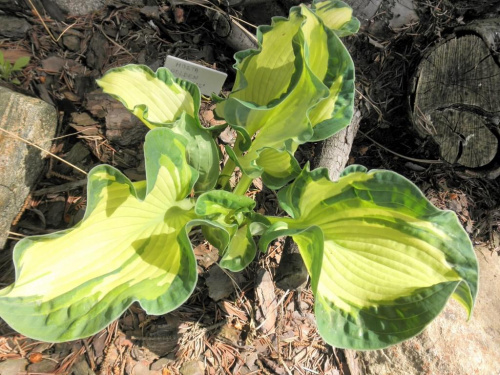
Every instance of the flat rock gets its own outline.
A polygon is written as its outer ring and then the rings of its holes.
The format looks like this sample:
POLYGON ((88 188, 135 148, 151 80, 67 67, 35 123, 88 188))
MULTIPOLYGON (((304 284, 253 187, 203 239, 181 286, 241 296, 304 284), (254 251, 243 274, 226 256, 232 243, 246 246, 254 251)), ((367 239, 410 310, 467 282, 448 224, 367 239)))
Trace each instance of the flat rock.
MULTIPOLYGON (((41 151, 3 132, 0 132, 0 188, 0 249, 4 247, 8 232, 12 222, 22 207, 34 183, 38 178, 43 168, 44 163, 41 151)), ((25 96, 0 86, 0 128, 15 134, 24 139, 34 143, 46 150, 50 149, 51 141, 55 134, 57 123, 57 112, 53 107, 39 99, 25 96)))
POLYGON ((193 360, 183 364, 181 368, 179 370, 182 375, 202 375, 205 373, 204 369, 205 367, 203 363, 199 361, 193 360))
POLYGON ((500 346, 500 320, 497 315, 500 310, 500 289, 498 285, 500 278, 500 257, 486 248, 476 248, 480 271, 479 290, 475 308, 471 320, 467 323, 465 310, 454 300, 450 301, 444 310, 419 336, 398 345, 382 350, 362 352, 355 352, 360 360, 360 374, 386 375, 393 374, 418 375, 423 374, 447 374, 460 375, 481 374, 496 375, 500 374, 500 362, 498 356, 498 350, 500 346))
POLYGON ((419 20, 419 18, 416 12, 414 2, 413 0, 396 0, 391 10, 394 17, 390 20, 389 25, 393 30, 398 29, 406 25, 410 24, 419 20))
POLYGON ((24 373, 29 362, 25 359, 8 359, 0 363, 0 374, 3 375, 17 375, 20 373, 24 373))
POLYGON ((0 0, 0 10, 6 13, 11 13, 22 12, 26 8, 22 2, 9 0, 0 0))
POLYGON ((208 272, 208 275, 206 279, 206 283, 208 290, 209 297, 213 299, 214 301, 218 301, 228 297, 235 289, 234 282, 240 284, 244 279, 241 273, 234 273, 227 270, 223 270, 217 265, 213 265, 208 272))
MULTIPOLYGON (((52 0, 53 3, 61 10, 69 15, 76 16, 86 15, 99 10, 105 6, 114 2, 111 0, 88 0, 84 1, 76 0, 52 0)), ((122 0, 121 2, 127 5, 134 6, 140 6, 144 5, 144 0, 122 0)))
POLYGON ((379 8, 383 0, 353 0, 348 2, 350 7, 353 9, 353 15, 362 21, 370 19, 375 15, 379 8))
POLYGON ((162 369, 167 367, 168 365, 173 363, 174 362, 172 359, 166 358, 160 358, 150 366, 150 370, 155 371, 161 371, 162 369))
POLYGON ((95 375, 95 373, 90 367, 85 359, 82 359, 72 366, 70 375, 95 375))
POLYGON ((16 39, 20 39, 24 37, 26 33, 31 27, 30 25, 25 19, 11 16, 0 15, 0 25, 2 25, 0 29, 0 36, 8 38, 16 39))
POLYGON ((78 36, 74 35, 67 35, 63 37, 62 41, 64 46, 70 50, 75 52, 80 50, 81 39, 78 36))
POLYGON ((37 363, 33 363, 28 366, 27 371, 31 373, 50 373, 54 372, 57 368, 58 367, 58 363, 54 361, 47 359, 45 359, 37 363))
POLYGON ((52 0, 61 10, 70 15, 77 16, 85 15, 91 13, 100 9, 105 6, 106 2, 105 0, 89 0, 85 1, 69 0, 52 0))

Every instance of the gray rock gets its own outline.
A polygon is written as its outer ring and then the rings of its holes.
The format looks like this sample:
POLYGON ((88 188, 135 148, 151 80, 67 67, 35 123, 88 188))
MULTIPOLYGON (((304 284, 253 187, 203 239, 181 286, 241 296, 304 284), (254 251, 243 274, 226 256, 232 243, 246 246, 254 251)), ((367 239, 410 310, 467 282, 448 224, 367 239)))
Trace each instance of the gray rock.
POLYGON ((416 375, 425 374, 451 374, 456 375, 487 374, 496 375, 500 374, 500 362, 498 358, 498 348, 500 348, 500 320, 497 315, 500 310, 500 289, 498 285, 500 278, 500 257, 487 249, 476 247, 476 253, 478 257, 480 273, 480 287, 475 309, 471 320, 467 323, 465 311, 456 301, 450 301, 444 311, 418 336, 404 343, 382 350, 362 352, 356 353, 361 360, 361 374, 385 375, 394 374, 416 375))
POLYGON ((70 375, 95 375, 95 373, 90 367, 87 362, 83 357, 82 360, 76 363, 75 364, 71 369, 71 371, 70 375))
POLYGON ((0 363, 0 374, 3 375, 17 375, 26 371, 26 366, 28 365, 28 361, 25 359, 8 359, 0 363))
POLYGON ((418 22, 419 18, 416 12, 414 2, 413 0, 397 0, 391 10, 393 14, 393 16, 389 23, 389 25, 393 30, 398 29, 406 25, 416 22, 418 22))
POLYGON ((23 2, 21 1, 4 0, 0 0, 0 10, 4 12, 9 13, 21 12, 27 8, 23 2))
POLYGON ((354 16, 355 16, 361 21, 365 21, 370 19, 375 16, 379 8, 382 3, 382 0, 353 0, 348 2, 350 7, 352 7, 354 16))
POLYGON ((166 367, 174 362, 174 360, 167 358, 160 358, 152 364, 151 365, 150 367, 151 371, 159 371, 166 367))
POLYGON ((2 25, 0 29, 0 35, 7 38, 18 39, 22 39, 26 33, 31 27, 30 25, 25 19, 11 16, 0 15, 0 25, 2 25))
POLYGON ((216 301, 226 298, 235 291, 235 287, 233 281, 239 284, 245 280, 241 273, 234 273, 226 270, 222 270, 218 265, 214 265, 209 269, 207 278, 206 279, 206 283, 208 290, 209 297, 216 301))
POLYGON ((200 361, 193 360, 183 364, 181 368, 179 370, 182 375, 203 375, 205 372, 205 368, 204 364, 200 361))
MULTIPOLYGON (((111 0, 88 0, 84 1, 78 0, 52 0, 61 10, 70 15, 79 16, 88 14, 99 10, 105 6, 114 2, 111 0)), ((122 2, 128 5, 135 6, 140 6, 144 5, 144 0, 122 0, 122 2)))
POLYGON ((133 369, 131 375, 149 375, 150 373, 148 366, 140 362, 133 367, 133 369))
POLYGON ((85 1, 75 0, 53 0, 54 3, 62 10, 68 14, 76 16, 85 15, 91 13, 100 9, 105 6, 106 2, 105 0, 89 0, 85 1))
POLYGON ((106 38, 102 34, 101 32, 97 31, 92 37, 90 40, 89 47, 87 53, 87 65, 92 68, 97 70, 101 70, 106 62, 108 58, 108 50, 109 44, 106 38))
POLYGON ((70 50, 71 51, 75 52, 80 50, 80 45, 81 41, 79 37, 75 35, 68 35, 64 36, 62 41, 64 46, 70 50))
MULTIPOLYGON (((4 132, 0 132, 0 249, 4 247, 8 232, 12 222, 22 207, 34 183, 43 169, 44 161, 42 152, 33 146, 29 146, 20 140, 8 135, 4 132)), ((53 107, 39 99, 25 96, 2 87, 0 87, 0 127, 24 139, 34 143, 46 150, 50 149, 51 140, 54 136, 57 125, 57 112, 53 107)))
POLYGON ((54 372, 57 368, 58 367, 58 363, 54 361, 47 359, 45 359, 37 363, 33 363, 29 365, 27 371, 33 373, 50 373, 54 372))
POLYGON ((122 0, 122 2, 128 5, 133 6, 142 6, 146 3, 142 0, 122 0))

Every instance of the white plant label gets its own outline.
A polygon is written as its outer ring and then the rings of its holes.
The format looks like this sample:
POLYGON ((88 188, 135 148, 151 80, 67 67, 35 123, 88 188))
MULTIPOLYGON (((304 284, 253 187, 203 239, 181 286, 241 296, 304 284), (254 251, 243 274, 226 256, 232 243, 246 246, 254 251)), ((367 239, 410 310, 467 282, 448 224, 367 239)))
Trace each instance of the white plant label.
POLYGON ((195 83, 200 88, 201 94, 209 96, 213 93, 219 94, 222 88, 223 83, 227 77, 227 74, 204 66, 181 59, 171 56, 167 56, 165 63, 165 67, 169 69, 175 76, 195 83))

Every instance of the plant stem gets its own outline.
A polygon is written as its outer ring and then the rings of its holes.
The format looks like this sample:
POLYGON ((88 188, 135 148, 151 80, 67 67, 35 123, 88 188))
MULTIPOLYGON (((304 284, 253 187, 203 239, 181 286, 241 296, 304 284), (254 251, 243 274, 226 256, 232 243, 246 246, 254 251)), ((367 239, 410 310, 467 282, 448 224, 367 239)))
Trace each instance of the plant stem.
MULTIPOLYGON (((218 182, 222 189, 230 190, 229 181, 236 167, 236 163, 229 157, 221 172, 219 177, 218 182)), ((241 152, 239 148, 239 144, 241 140, 241 136, 242 135, 238 134, 233 147, 234 154, 241 156, 241 152)))
POLYGON ((229 183, 230 178, 232 175, 236 166, 235 162, 233 160, 229 159, 228 159, 220 174, 218 181, 218 183, 221 187, 222 189, 226 189, 229 183))
POLYGON ((234 194, 239 195, 244 195, 247 191, 252 183, 253 179, 244 174, 243 173, 238 183, 233 191, 234 194))

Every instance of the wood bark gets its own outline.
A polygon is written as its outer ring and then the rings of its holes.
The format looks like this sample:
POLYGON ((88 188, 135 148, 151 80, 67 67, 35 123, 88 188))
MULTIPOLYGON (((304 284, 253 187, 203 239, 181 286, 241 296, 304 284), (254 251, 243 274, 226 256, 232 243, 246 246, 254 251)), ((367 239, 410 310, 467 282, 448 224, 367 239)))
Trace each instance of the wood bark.
POLYGON ((249 49, 256 49, 258 45, 256 37, 248 31, 240 24, 236 21, 232 19, 227 15, 213 10, 207 10, 207 15, 212 21, 212 26, 216 34, 231 48, 236 51, 239 51, 249 49))

